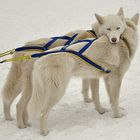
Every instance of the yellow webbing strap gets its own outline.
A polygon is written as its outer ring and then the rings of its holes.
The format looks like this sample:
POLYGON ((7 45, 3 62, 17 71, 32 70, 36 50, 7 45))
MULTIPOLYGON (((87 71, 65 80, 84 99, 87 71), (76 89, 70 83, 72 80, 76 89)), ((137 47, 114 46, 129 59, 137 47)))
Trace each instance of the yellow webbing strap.
POLYGON ((32 58, 30 55, 26 55, 28 56, 24 56, 13 58, 7 59, 0 61, 0 63, 10 62, 14 62, 22 60, 28 60, 32 58))
POLYGON ((15 52, 15 49, 13 49, 8 51, 7 51, 3 53, 0 53, 0 57, 1 57, 12 54, 15 52))

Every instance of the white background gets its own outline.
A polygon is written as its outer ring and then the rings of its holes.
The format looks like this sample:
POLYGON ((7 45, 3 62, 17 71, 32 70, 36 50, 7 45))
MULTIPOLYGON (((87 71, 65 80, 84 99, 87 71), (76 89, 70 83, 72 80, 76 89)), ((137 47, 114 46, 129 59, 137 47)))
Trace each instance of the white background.
MULTIPOLYGON (((120 104, 126 109, 127 115, 121 119, 113 119, 111 116, 111 112, 107 96, 103 82, 101 84, 100 94, 102 98, 101 99, 103 106, 109 109, 109 112, 103 115, 99 115, 95 110, 93 104, 87 104, 83 102, 81 93, 81 79, 73 78, 70 83, 65 96, 56 106, 52 111, 49 117, 48 126, 50 133, 46 138, 39 135, 38 120, 33 123, 32 127, 26 129, 20 130, 16 127, 15 112, 15 107, 16 103, 15 101, 12 107, 12 114, 14 119, 11 123, 4 120, 1 97, 0 100, 0 140, 40 140, 44 139, 51 140, 140 140, 140 62, 140 49, 138 49, 136 56, 123 82, 123 87, 122 85, 120 104)), ((23 45, 25 42, 42 37, 47 37, 64 34, 72 30, 81 29, 90 29, 91 25, 95 20, 94 13, 96 12, 102 15, 113 14, 117 12, 120 6, 124 7, 125 15, 129 17, 133 16, 135 13, 140 12, 140 0, 68 0, 0 0, 0 52, 2 52, 23 45)), ((1 90, 10 67, 10 64, 0 64, 0 92, 1 90)))

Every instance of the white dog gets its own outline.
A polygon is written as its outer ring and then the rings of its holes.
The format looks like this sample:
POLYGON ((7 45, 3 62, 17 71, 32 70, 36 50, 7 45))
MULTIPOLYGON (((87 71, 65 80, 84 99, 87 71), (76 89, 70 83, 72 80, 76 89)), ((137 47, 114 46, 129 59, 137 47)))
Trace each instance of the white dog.
MULTIPOLYGON (((110 41, 111 43, 116 43, 120 40, 119 39, 117 39, 121 37, 122 29, 126 28, 125 27, 125 25, 120 22, 117 27, 116 24, 120 20, 115 20, 113 16, 111 21, 111 19, 107 19, 110 17, 104 17, 97 14, 96 15, 98 22, 94 24, 93 25, 92 27, 93 29, 96 33, 99 38, 102 35, 106 35, 110 41), (116 38, 116 42, 111 41, 113 39, 111 38, 116 38), (108 24, 105 23, 106 19, 108 22, 108 24), (121 25, 123 26, 120 26, 121 25)), ((99 97, 99 79, 84 79, 82 83, 82 92, 84 95, 88 95, 89 91, 89 87, 91 87, 92 99, 96 104, 97 107, 99 102, 100 104, 99 97)), ((138 20, 139 16, 137 13, 134 17, 133 15, 132 21, 137 25, 138 20)), ((106 88, 110 97, 111 92, 109 88, 108 87, 108 81, 105 77, 104 81, 105 81, 106 88)), ((121 7, 118 13, 122 18, 123 16, 123 10, 121 7)), ((131 47, 130 53, 133 52, 135 52, 136 47, 131 47)), ((134 53, 131 54, 131 60, 133 57, 134 53)), ((114 117, 119 117, 119 116, 114 114, 114 117)), ((110 98, 110 102, 112 105, 111 96, 110 98)), ((127 22, 127 24, 130 24, 130 22, 127 22)), ((127 17, 125 20, 127 21, 127 17)), ((122 20, 124 21, 123 17, 122 20)))
MULTIPOLYGON (((125 19, 127 25, 125 30, 121 37, 122 38, 118 43, 114 43, 114 41, 110 42, 106 36, 104 35, 94 42, 91 45, 86 51, 82 52, 82 54, 100 66, 101 66, 101 69, 95 66, 87 65, 88 62, 84 63, 82 58, 77 57, 69 52, 61 52, 50 54, 41 58, 35 62, 32 78, 33 90, 31 98, 29 104, 29 112, 30 116, 34 116, 40 113, 40 133, 43 135, 47 135, 48 131, 45 123, 49 112, 56 103, 63 97, 64 93, 69 81, 72 76, 79 76, 83 78, 94 78, 98 79, 101 77, 105 78, 114 114, 115 117, 121 117, 124 115, 119 109, 119 96, 121 84, 124 75, 127 70, 134 55, 138 44, 138 38, 136 26, 138 19, 138 13, 131 19, 125 19), (112 71, 110 73, 106 73, 108 70, 109 69, 112 71)), ((74 44, 68 47, 68 51, 81 52, 85 46, 85 42, 74 44)), ((57 51, 62 48, 60 47, 53 49, 49 51, 57 51)), ((117 25, 118 20, 112 22, 117 25)), ((108 26, 105 26, 107 31, 108 26)), ((118 42, 118 37, 117 40, 118 42)))
MULTIPOLYGON (((7 79, 2 91, 4 108, 5 119, 8 120, 12 120, 10 109, 12 103, 17 96, 22 92, 22 95, 20 100, 18 104, 17 105, 17 120, 19 120, 18 125, 21 128, 27 127, 25 126, 23 121, 26 115, 26 111, 24 112, 25 107, 26 108, 27 103, 30 98, 32 92, 31 79, 32 68, 34 63, 34 59, 33 61, 17 61, 12 63, 10 70, 8 74, 7 79), (25 112, 25 116, 24 114, 25 112)), ((75 41, 92 37, 94 38, 95 36, 92 32, 84 30, 80 30, 78 31, 74 31, 66 34, 65 36, 72 38, 73 36, 77 34, 77 36, 72 40, 75 41)), ((52 40, 51 38, 42 38, 44 39, 40 39, 33 41, 31 41, 25 44, 25 47, 31 47, 38 46, 42 47, 52 40)), ((16 52, 13 56, 13 58, 16 58, 27 55, 30 55, 34 53, 37 53, 37 51, 25 51, 21 52, 16 52)), ((50 45, 49 49, 52 48, 60 46, 62 46, 68 41, 65 39, 59 39, 53 43, 54 44, 50 45)), ((85 100, 88 101, 87 97, 85 100)))
MULTIPOLYGON (((121 7, 118 12, 117 15, 113 15, 107 16, 104 17, 98 14, 95 14, 96 18, 98 22, 97 22, 92 25, 92 29, 95 31, 97 36, 99 37, 103 35, 106 35, 112 44, 113 43, 118 43, 122 34, 124 31, 126 27, 126 24, 124 19, 124 15, 123 8, 121 7)), ((107 109, 103 109, 99 106, 101 106, 99 99, 99 80, 97 79, 93 79, 89 81, 88 79, 83 79, 82 86, 82 92, 85 98, 86 96, 89 101, 89 94, 88 96, 90 84, 91 85, 92 97, 93 102, 94 100, 96 110, 100 112, 103 112, 107 109), (95 99, 96 97, 96 101, 95 99), (99 110, 100 108, 100 111, 99 110)))

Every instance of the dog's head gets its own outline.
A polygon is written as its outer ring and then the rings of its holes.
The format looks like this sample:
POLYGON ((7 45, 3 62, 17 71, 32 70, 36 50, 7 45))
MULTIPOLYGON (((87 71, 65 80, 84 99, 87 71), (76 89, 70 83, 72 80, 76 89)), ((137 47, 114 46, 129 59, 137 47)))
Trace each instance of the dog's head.
POLYGON ((126 23, 124 17, 123 10, 121 7, 116 15, 109 15, 104 17, 99 15, 100 14, 95 14, 96 20, 97 18, 98 23, 97 23, 92 26, 98 26, 98 33, 97 33, 99 36, 104 35, 106 35, 109 39, 111 43, 118 43, 120 39, 121 34, 125 31, 126 27, 126 23))

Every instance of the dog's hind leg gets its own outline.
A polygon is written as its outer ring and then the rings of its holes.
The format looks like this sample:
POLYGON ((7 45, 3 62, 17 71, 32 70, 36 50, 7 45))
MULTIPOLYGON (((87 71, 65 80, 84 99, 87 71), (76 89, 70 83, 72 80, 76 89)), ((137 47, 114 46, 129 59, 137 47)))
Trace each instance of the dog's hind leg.
POLYGON ((83 96, 85 102, 92 102, 92 98, 91 100, 89 96, 89 92, 90 84, 89 79, 83 79, 82 82, 82 92, 81 92, 83 96))
MULTIPOLYGON (((63 96, 65 92, 65 90, 67 86, 68 82, 70 78, 71 77, 67 75, 67 77, 63 72, 63 75, 65 78, 62 77, 55 81, 54 82, 58 83, 59 81, 59 85, 57 87, 55 83, 53 83, 49 86, 51 86, 51 88, 48 87, 48 89, 45 89, 50 93, 46 93, 51 95, 47 95, 49 96, 48 103, 47 101, 45 106, 44 104, 44 107, 41 112, 40 123, 40 131, 41 135, 46 135, 48 134, 48 130, 47 130, 45 122, 46 122, 48 115, 48 113, 54 106, 63 96)), ((58 72, 57 74, 59 74, 58 72)), ((59 77, 58 75, 57 77, 59 77)))
POLYGON ((99 93, 99 79, 91 79, 90 81, 92 96, 92 98, 95 105, 95 109, 101 114, 105 114, 103 113, 107 112, 107 109, 102 107, 100 102, 99 93))
POLYGON ((23 91, 20 99, 16 106, 17 110, 16 112, 17 124, 18 128, 22 129, 23 128, 27 128, 25 127, 29 126, 28 120, 27 105, 30 99, 32 92, 31 76, 32 69, 30 64, 30 69, 28 69, 28 70, 24 72, 23 76, 23 80, 22 87, 23 91))
POLYGON ((66 88, 72 73, 73 66, 71 65, 74 63, 67 62, 63 57, 58 59, 54 56, 54 59, 52 55, 51 57, 44 61, 40 63, 40 60, 38 65, 38 63, 36 63, 33 71, 33 79, 32 77, 33 89, 32 96, 28 106, 28 108, 30 119, 31 117, 31 116, 35 117, 37 113, 41 113, 40 120, 40 131, 41 135, 47 135, 48 131, 45 123, 47 119, 46 114, 48 117, 48 111, 52 109, 55 104, 63 97, 66 88))
POLYGON ((46 118, 46 114, 48 114, 48 111, 52 109, 57 102, 62 98, 65 92, 65 90, 67 86, 68 82, 70 78, 70 73, 65 72, 67 71, 66 69, 64 73, 63 69, 60 68, 55 75, 56 75, 55 77, 55 81, 53 81, 48 89, 46 89, 46 92, 49 92, 46 94, 50 94, 46 96, 50 97, 49 98, 48 100, 48 104, 47 102, 45 106, 44 104, 44 110, 43 108, 40 120, 40 132, 42 135, 46 135, 48 132, 48 131, 45 125, 46 118))
POLYGON ((4 86, 2 91, 3 105, 4 113, 6 121, 7 120, 12 120, 11 114, 10 112, 10 108, 13 101, 19 94, 21 90, 21 72, 19 67, 17 63, 12 63, 12 65, 8 74, 5 85, 4 86))
POLYGON ((120 118, 124 116, 125 114, 122 112, 121 111, 119 105, 120 88, 121 87, 122 79, 120 76, 116 75, 117 76, 110 76, 106 78, 105 77, 105 82, 107 90, 110 100, 113 112, 113 116, 116 118, 120 118))

